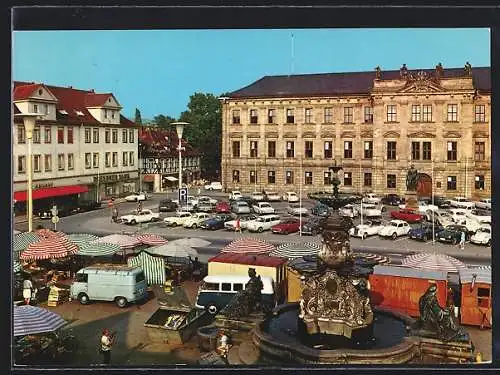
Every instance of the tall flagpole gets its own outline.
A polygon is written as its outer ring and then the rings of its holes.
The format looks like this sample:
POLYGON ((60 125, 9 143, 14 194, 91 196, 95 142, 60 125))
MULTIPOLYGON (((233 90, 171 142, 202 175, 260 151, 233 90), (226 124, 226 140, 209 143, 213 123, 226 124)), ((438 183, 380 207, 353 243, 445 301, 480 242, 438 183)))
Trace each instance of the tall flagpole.
MULTIPOLYGON (((432 204, 434 207, 434 197, 435 195, 433 189, 434 191, 434 163, 432 157, 431 160, 431 179, 432 187, 431 191, 432 197, 432 204)), ((435 242, 435 212, 433 208, 432 213, 432 243, 434 246, 435 242)))
POLYGON ((302 190, 302 173, 303 175, 302 168, 302 163, 303 161, 302 156, 301 154, 300 161, 300 169, 299 188, 299 232, 299 236, 302 236, 302 190))
POLYGON ((468 194, 467 187, 468 172, 468 168, 467 161, 468 163, 468 159, 466 156, 465 161, 465 198, 467 198, 467 192, 468 194))
POLYGON ((360 187, 361 202, 360 205, 360 224, 363 225, 363 201, 362 182, 362 164, 361 166, 362 161, 363 151, 364 153, 363 142, 361 138, 361 151, 359 167, 359 171, 360 187))

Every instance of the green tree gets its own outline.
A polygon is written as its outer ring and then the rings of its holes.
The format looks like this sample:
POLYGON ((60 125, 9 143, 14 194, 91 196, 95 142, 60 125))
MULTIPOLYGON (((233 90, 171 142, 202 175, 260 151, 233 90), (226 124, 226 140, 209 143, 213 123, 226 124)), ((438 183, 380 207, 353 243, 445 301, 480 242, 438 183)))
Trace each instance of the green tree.
POLYGON ((175 128, 170 125, 171 123, 176 121, 176 119, 168 115, 165 115, 162 114, 155 116, 152 121, 152 123, 156 126, 167 129, 176 131, 175 130, 175 128))
POLYGON ((142 122, 141 113, 139 109, 137 108, 136 107, 135 114, 135 123, 138 125, 142 126, 143 123, 142 122))

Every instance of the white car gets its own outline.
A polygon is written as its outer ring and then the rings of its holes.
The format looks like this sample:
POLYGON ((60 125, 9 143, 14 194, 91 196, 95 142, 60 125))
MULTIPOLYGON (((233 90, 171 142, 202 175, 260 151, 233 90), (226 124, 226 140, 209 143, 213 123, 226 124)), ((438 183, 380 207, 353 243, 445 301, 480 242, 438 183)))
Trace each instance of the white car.
POLYGON ((256 201, 263 201, 265 198, 262 192, 255 191, 250 195, 251 199, 255 200, 256 201))
POLYGON ((307 208, 304 207, 297 203, 292 203, 294 204, 290 204, 287 208, 287 213, 294 216, 307 215, 308 215, 308 211, 307 208))
POLYGON ((129 195, 124 198, 127 202, 136 202, 148 200, 149 196, 147 193, 144 192, 141 192, 137 193, 133 193, 129 195))
POLYGON ((254 220, 248 222, 247 225, 247 229, 251 232, 257 232, 261 233, 265 230, 270 230, 272 226, 273 226, 280 223, 281 221, 280 217, 277 215, 272 214, 268 215, 263 215, 258 217, 254 220))
POLYGON ((207 213, 202 212, 198 212, 193 214, 184 221, 183 225, 184 226, 182 227, 195 229, 199 227, 200 224, 211 216, 207 213))
POLYGON ((489 198, 484 198, 486 199, 481 199, 475 203, 476 208, 482 209, 491 210, 491 199, 489 198))
POLYGON ((379 197, 375 194, 371 193, 367 193, 363 198, 362 197, 363 203, 372 204, 379 204, 381 201, 381 197, 379 197))
POLYGON ((282 198, 282 200, 291 203, 299 202, 300 199, 298 195, 294 192, 285 192, 282 198))
POLYGON ((275 213, 275 209, 267 202, 257 202, 259 203, 253 205, 252 208, 254 212, 255 213, 260 215, 265 214, 273 214, 275 213))
POLYGON ((251 211, 251 209, 247 202, 240 200, 232 202, 231 207, 231 211, 235 213, 236 214, 249 214, 251 211))
POLYGON ((388 224, 384 226, 379 230, 378 235, 382 237, 392 237, 390 238, 395 239, 398 237, 407 235, 411 228, 407 222, 400 220, 391 220, 388 224))
POLYGON ((184 224, 192 215, 190 212, 182 211, 178 211, 175 216, 169 217, 164 218, 164 223, 168 225, 169 226, 183 226, 184 224))
MULTIPOLYGON (((427 219, 430 220, 432 216, 431 213, 433 212, 437 212, 439 209, 439 207, 435 205, 427 203, 428 202, 422 201, 418 201, 418 206, 416 210, 418 214, 426 215, 427 219)), ((406 209, 406 204, 400 204, 398 207, 401 209, 406 209)))
POLYGON ((491 224, 491 214, 489 211, 481 210, 476 210, 474 209, 470 211, 467 211, 466 215, 467 217, 478 221, 478 222, 491 224))
MULTIPOLYGON (((240 223, 240 227, 242 230, 247 229, 247 225, 250 221, 254 220, 258 217, 257 216, 253 214, 249 214, 251 215, 243 215, 239 217, 240 223)), ((224 223, 224 226, 226 230, 236 231, 237 222, 238 218, 234 220, 228 221, 224 223)))
POLYGON ((478 229, 475 234, 471 236, 470 241, 470 242, 475 244, 491 246, 491 226, 487 225, 484 225, 479 228, 478 229))
POLYGON ((359 208, 351 204, 348 204, 340 208, 339 209, 339 215, 341 216, 353 218, 359 216, 360 212, 359 213, 359 208))
POLYGON ((213 191, 214 190, 218 190, 222 191, 223 188, 221 182, 212 182, 209 184, 204 186, 205 190, 213 191))
MULTIPOLYGON (((198 199, 191 195, 188 195, 186 199, 186 204, 190 204, 194 206, 197 205, 198 201, 198 199)), ((177 199, 172 200, 172 202, 176 203, 178 206, 179 204, 179 200, 177 199)))
POLYGON ((453 208, 448 210, 449 213, 454 223, 458 225, 465 225, 466 219, 467 210, 458 208, 453 208))
POLYGON ((364 216, 362 217, 373 218, 378 218, 382 216, 382 213, 384 209, 382 205, 370 204, 363 204, 361 209, 361 206, 360 209, 360 214, 364 216))
POLYGON ((217 204, 218 200, 207 196, 200 196, 196 199, 195 197, 196 203, 196 205, 199 205, 201 203, 205 203, 213 205, 217 204))
POLYGON ((472 201, 467 198, 463 197, 456 197, 452 199, 451 198, 450 203, 452 207, 460 208, 471 209, 475 207, 475 202, 472 201))
POLYGON ((280 201, 281 199, 280 195, 278 193, 270 191, 265 191, 265 197, 267 201, 280 201))
POLYGON ((241 198, 242 198, 242 193, 239 191, 231 191, 231 192, 229 196, 229 200, 237 200, 241 198))
POLYGON ((363 224, 357 225, 356 227, 350 228, 349 233, 350 235, 354 237, 358 237, 364 239, 368 236, 377 235, 380 230, 384 227, 384 223, 380 221, 370 220, 372 221, 367 221, 363 224))
MULTIPOLYGON (((442 225, 440 226, 445 227, 449 225, 455 224, 451 215, 448 211, 440 210, 436 211, 433 211, 434 215, 435 224, 442 225)), ((428 216, 428 221, 432 222, 433 217, 432 213, 428 216)))
POLYGON ((134 224, 148 222, 154 222, 159 220, 160 218, 159 213, 153 213, 151 210, 147 209, 143 209, 141 212, 137 213, 135 212, 128 215, 121 216, 119 219, 122 223, 134 225, 134 224))

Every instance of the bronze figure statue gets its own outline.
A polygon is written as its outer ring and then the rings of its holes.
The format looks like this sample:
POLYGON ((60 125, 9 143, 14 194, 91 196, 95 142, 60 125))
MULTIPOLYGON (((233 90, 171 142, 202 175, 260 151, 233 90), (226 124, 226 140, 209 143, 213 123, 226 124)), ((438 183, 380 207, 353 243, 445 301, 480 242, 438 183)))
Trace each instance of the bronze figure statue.
POLYGON ((400 68, 400 77, 402 78, 406 78, 408 74, 408 70, 406 66, 406 64, 402 64, 404 65, 400 68))
POLYGON ((436 77, 439 78, 443 77, 444 70, 442 64, 440 63, 437 64, 439 65, 436 65, 435 69, 436 77))
POLYGON ((470 63, 469 62, 465 62, 467 63, 465 64, 464 69, 466 76, 472 76, 472 67, 470 63))
POLYGON ((381 69, 378 65, 375 69, 375 79, 379 79, 377 80, 381 79, 381 69))
POLYGON ((244 290, 239 291, 226 307, 221 310, 221 314, 222 314, 230 318, 236 318, 245 317, 249 315, 253 312, 263 311, 267 309, 262 305, 261 292, 263 288, 263 283, 259 275, 258 277, 254 268, 249 268, 248 273, 250 279, 247 283, 244 290))
POLYGON ((415 168, 413 163, 407 173, 406 182, 406 186, 408 191, 415 191, 417 190, 418 180, 418 172, 415 168))

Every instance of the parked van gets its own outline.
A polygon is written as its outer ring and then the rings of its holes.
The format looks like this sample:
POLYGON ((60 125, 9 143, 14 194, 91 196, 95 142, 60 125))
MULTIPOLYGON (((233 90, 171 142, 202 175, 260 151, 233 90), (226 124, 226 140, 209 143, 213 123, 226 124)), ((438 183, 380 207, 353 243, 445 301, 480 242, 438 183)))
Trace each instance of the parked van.
POLYGON ((91 300, 114 301, 119 307, 123 308, 129 303, 144 300, 147 296, 147 287, 144 273, 141 267, 135 266, 104 264, 106 265, 97 265, 84 268, 78 271, 75 278, 77 280, 70 286, 70 292, 71 298, 78 299, 82 305, 88 304, 91 300))
MULTIPOLYGON (((219 275, 213 276, 206 276, 199 287, 195 306, 200 309, 205 309, 210 313, 215 315, 229 303, 239 291, 244 290, 246 283, 251 279, 247 276, 219 275)), ((262 299, 262 303, 272 308, 275 304, 274 282, 271 277, 265 276, 261 276, 263 287, 261 293, 262 299)))

